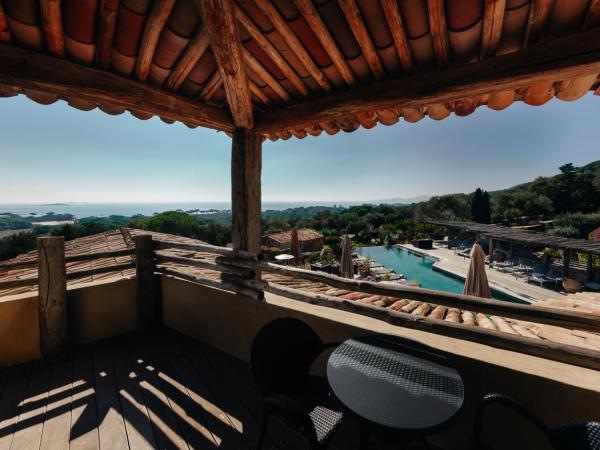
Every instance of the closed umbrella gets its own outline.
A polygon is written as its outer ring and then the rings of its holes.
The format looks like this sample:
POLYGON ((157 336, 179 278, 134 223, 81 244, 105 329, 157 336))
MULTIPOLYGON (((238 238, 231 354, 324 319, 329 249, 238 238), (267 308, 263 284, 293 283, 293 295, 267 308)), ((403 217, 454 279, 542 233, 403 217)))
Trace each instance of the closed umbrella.
POLYGON ((297 258, 301 256, 301 252, 299 239, 297 229, 293 228, 291 232, 291 247, 290 251, 293 256, 297 257, 297 258))
POLYGON ((485 270, 485 253, 479 244, 474 244, 471 251, 470 258, 470 264, 465 283, 464 290, 464 294, 487 298, 491 298, 491 294, 485 270))
POLYGON ((354 273, 352 257, 352 248, 351 241, 348 235, 344 235, 342 239, 341 246, 340 272, 342 277, 347 278, 354 278, 354 273))

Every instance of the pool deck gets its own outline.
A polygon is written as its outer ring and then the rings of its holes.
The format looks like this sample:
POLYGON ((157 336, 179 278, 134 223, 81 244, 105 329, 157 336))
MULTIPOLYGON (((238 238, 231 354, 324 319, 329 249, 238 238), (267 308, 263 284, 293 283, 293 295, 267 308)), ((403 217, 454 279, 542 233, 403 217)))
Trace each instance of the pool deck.
MULTIPOLYGON (((564 294, 529 283, 522 279, 518 279, 514 276, 507 273, 499 272, 486 266, 486 272, 491 289, 495 290, 523 300, 532 303, 543 300, 551 300, 565 298, 564 294)), ((403 244, 400 246, 419 254, 423 254, 437 259, 433 266, 435 269, 464 279, 468 271, 470 260, 457 254, 452 250, 441 247, 435 247, 430 250, 417 248, 409 244, 403 244)))

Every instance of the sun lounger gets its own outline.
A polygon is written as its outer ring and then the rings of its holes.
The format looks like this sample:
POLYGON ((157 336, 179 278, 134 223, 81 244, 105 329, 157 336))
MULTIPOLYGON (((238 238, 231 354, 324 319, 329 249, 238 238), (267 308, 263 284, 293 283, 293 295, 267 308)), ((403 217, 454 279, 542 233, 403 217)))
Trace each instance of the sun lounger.
POLYGON ((528 281, 532 281, 536 283, 539 283, 541 287, 544 287, 544 284, 549 284, 553 283, 555 284, 557 283, 557 279, 551 278, 546 276, 546 275, 539 273, 533 273, 528 279, 528 281))

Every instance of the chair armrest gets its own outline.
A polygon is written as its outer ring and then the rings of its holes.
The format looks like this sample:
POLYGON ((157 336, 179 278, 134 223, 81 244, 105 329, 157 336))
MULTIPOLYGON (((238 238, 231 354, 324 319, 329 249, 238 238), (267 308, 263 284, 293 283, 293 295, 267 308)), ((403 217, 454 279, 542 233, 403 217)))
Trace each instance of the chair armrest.
POLYGON ((481 442, 481 437, 482 419, 485 408, 489 405, 495 403, 500 404, 520 414, 538 428, 548 439, 551 443, 552 439, 548 427, 536 416, 519 403, 507 396, 495 393, 484 395, 477 408, 473 437, 475 441, 481 442))

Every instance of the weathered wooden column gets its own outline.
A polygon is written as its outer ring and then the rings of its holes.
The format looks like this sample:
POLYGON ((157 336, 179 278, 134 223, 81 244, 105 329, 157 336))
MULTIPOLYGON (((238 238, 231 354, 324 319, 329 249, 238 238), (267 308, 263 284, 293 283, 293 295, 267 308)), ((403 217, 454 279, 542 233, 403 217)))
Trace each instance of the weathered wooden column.
POLYGON ((588 253, 587 258, 587 263, 586 278, 586 282, 592 282, 593 280, 593 255, 588 253))
POLYGON ((566 248, 563 252, 563 278, 567 278, 569 277, 570 265, 570 250, 566 248))
MULTIPOLYGON (((261 242, 261 182, 262 160, 262 137, 249 130, 237 129, 234 133, 232 141, 231 168, 232 222, 232 242, 234 250, 244 250, 260 254, 261 242)), ((243 284, 232 275, 223 274, 222 279, 226 282, 243 284)), ((260 278, 260 274, 257 270, 254 274, 254 278, 260 278)), ((262 298, 262 291, 257 297, 262 298)))
POLYGON ((68 329, 66 293, 66 274, 64 237, 39 237, 38 242, 38 281, 39 317, 40 347, 42 356, 49 357, 63 353, 68 349, 68 329))
POLYGON ((489 237, 489 250, 488 248, 489 261, 490 267, 493 261, 493 249, 494 251, 493 242, 493 238, 491 237, 489 237))
POLYGON ((136 266, 136 297, 139 325, 143 328, 149 328, 159 325, 161 318, 161 311, 159 297, 156 292, 156 286, 154 274, 153 245, 152 235, 134 235, 136 266))

